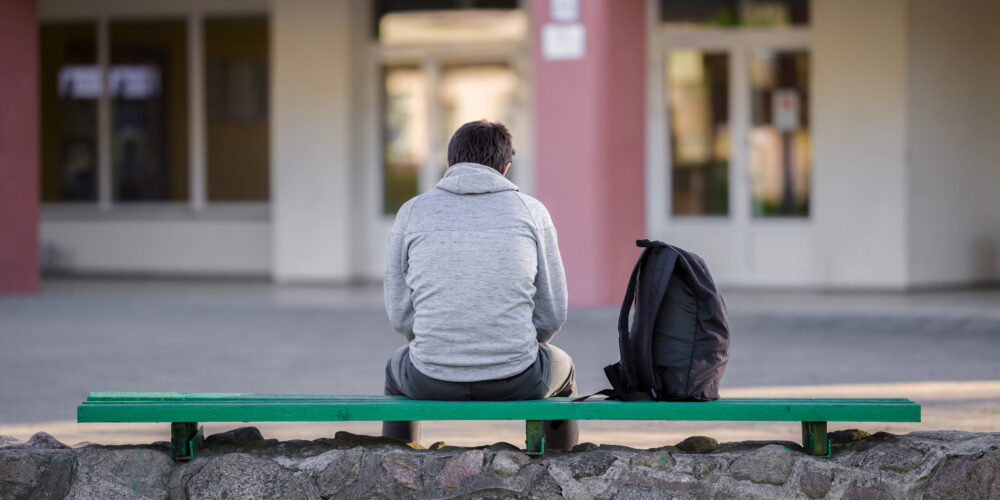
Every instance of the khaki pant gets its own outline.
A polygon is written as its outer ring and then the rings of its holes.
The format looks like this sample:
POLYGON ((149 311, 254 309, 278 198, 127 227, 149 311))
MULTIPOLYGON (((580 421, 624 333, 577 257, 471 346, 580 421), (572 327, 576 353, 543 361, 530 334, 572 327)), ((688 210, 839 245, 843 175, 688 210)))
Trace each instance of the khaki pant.
MULTIPOLYGON (((575 397, 575 371, 571 357, 564 351, 549 344, 540 344, 536 362, 520 373, 504 379, 470 382, 449 382, 428 377, 414 367, 410 361, 408 345, 397 350, 387 363, 385 381, 385 394, 406 396, 414 399, 462 401, 504 401, 541 399, 554 396, 563 397, 575 397)), ((543 427, 547 448, 569 450, 578 442, 578 427, 576 421, 546 421, 543 427)), ((388 421, 383 423, 382 435, 409 441, 419 441, 419 421, 388 421)))

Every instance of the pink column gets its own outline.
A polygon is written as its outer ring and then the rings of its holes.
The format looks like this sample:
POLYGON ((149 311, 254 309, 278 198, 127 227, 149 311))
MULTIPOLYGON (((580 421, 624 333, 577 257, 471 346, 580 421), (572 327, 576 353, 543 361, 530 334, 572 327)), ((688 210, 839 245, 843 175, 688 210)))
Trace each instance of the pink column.
POLYGON ((620 303, 632 267, 638 254, 633 241, 645 237, 644 189, 645 81, 646 77, 645 0, 579 0, 579 22, 585 29, 585 53, 580 60, 547 60, 542 53, 542 28, 551 22, 549 0, 533 0, 531 10, 534 38, 534 74, 537 151, 537 195, 550 211, 557 228, 569 286, 571 306, 596 306, 620 303))
POLYGON ((0 0, 0 293, 19 293, 36 291, 39 285, 38 238, 38 208, 39 132, 37 16, 35 0, 0 0))

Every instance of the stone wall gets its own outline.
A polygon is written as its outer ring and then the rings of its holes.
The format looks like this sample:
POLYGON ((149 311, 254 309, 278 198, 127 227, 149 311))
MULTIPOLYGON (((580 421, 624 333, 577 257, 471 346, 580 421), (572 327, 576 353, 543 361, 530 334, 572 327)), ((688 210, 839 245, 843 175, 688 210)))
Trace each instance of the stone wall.
POLYGON ((169 457, 169 443, 127 446, 86 445, 71 449, 41 432, 25 443, 0 436, 0 498, 65 498, 84 499, 141 498, 203 499, 264 498, 314 499, 321 498, 608 498, 847 498, 854 499, 927 498, 1000 499, 1000 433, 973 433, 953 431, 921 432, 900 436, 849 431, 830 433, 834 446, 831 458, 807 456, 797 444, 786 442, 749 442, 717 444, 712 438, 692 437, 674 446, 645 450, 582 443, 571 453, 547 453, 542 457, 530 457, 506 442, 479 448, 457 448, 438 443, 425 450, 389 439, 340 433, 333 439, 282 442, 263 438, 255 428, 242 428, 209 437, 196 460, 177 463, 169 457))

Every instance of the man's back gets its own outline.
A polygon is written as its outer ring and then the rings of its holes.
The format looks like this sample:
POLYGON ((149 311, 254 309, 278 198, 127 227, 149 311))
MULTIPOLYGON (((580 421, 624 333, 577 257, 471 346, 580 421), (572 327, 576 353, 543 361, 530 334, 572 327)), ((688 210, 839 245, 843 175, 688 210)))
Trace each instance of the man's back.
MULTIPOLYGON (((575 369, 569 354, 548 342, 565 322, 567 306, 566 284, 555 231, 549 214, 540 202, 522 193, 507 178, 515 153, 512 136, 503 124, 482 120, 461 125, 448 142, 448 170, 436 188, 405 203, 398 213, 388 244, 385 277, 385 306, 393 327, 409 341, 394 352, 386 364, 384 394, 434 400, 519 400, 575 396, 575 369)), ((578 429, 574 421, 548 421, 542 431, 551 448, 569 450, 577 443, 578 429)), ((383 435, 410 441, 419 440, 419 421, 388 421, 383 423, 383 435)))
POLYGON ((386 273, 386 307, 394 327, 410 339, 410 357, 416 369, 439 380, 462 382, 497 379, 520 373, 535 361, 539 342, 547 342, 563 323, 566 315, 566 286, 555 233, 549 214, 539 201, 518 192, 516 186, 491 167, 473 163, 452 165, 434 190, 408 201, 399 211, 390 239, 386 273))

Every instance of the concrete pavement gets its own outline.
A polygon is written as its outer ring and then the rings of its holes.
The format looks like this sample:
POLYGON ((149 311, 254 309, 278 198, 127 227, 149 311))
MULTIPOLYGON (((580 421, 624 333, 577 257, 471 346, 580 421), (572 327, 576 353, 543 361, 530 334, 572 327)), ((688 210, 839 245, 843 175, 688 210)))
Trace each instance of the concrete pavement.
MULTIPOLYGON (((259 282, 94 280, 47 280, 40 295, 0 297, 0 428, 27 430, 33 423, 73 421, 76 406, 90 390, 368 394, 381 391, 385 359, 403 339, 391 329, 382 310, 380 287, 281 287, 259 282)), ((1000 380, 1000 292, 968 291, 931 294, 840 294, 728 291, 725 296, 731 312, 732 340, 731 359, 723 383, 723 389, 850 384, 881 384, 903 382, 1000 380)), ((601 369, 618 358, 615 328, 617 308, 572 309, 568 325, 554 340, 575 358, 580 392, 592 392, 607 386, 601 369)), ((995 402, 996 393, 985 398, 995 402)))

